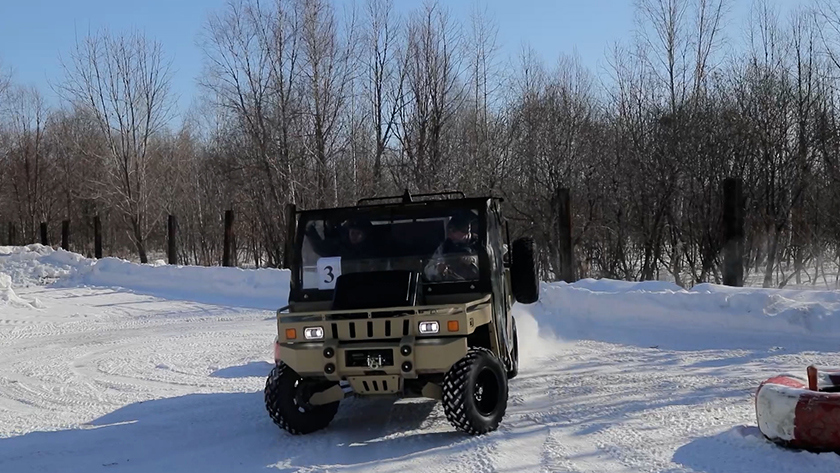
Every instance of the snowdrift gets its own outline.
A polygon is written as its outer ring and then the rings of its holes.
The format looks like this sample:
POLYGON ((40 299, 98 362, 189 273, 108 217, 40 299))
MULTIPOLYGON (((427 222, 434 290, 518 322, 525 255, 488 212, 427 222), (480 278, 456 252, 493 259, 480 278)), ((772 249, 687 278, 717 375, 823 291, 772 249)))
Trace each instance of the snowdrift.
MULTIPOLYGON (((668 282, 657 281, 641 282, 585 279, 572 284, 548 283, 542 285, 540 302, 529 306, 517 306, 516 312, 520 333, 535 341, 539 335, 553 334, 559 338, 591 338, 606 333, 613 339, 623 333, 621 327, 655 331, 666 329, 688 333, 699 331, 720 333, 741 332, 802 335, 840 339, 840 291, 816 291, 739 288, 702 284, 688 290, 668 282)), ((39 245, 30 245, 25 247, 0 247, 0 272, 8 274, 14 286, 21 287, 53 283, 56 287, 115 287, 160 297, 232 306, 275 310, 287 303, 290 273, 286 270, 156 265, 142 265, 114 258, 91 260, 80 255, 39 245)), ((6 294, 5 298, 11 301, 11 285, 6 284, 6 294)))
POLYGON ((12 284, 17 287, 24 287, 48 284, 68 275, 76 269, 83 266, 93 264, 93 260, 88 260, 81 255, 61 250, 55 250, 50 247, 36 244, 25 246, 0 246, 0 271, 10 276, 12 284))
MULTIPOLYGON (((752 288, 735 288, 701 283, 690 290, 662 281, 636 282, 585 279, 572 284, 552 283, 543 285, 540 302, 533 309, 542 331, 551 330, 561 338, 602 338, 624 344, 622 328, 633 328, 637 340, 639 332, 683 332, 685 339, 675 345, 691 344, 694 332, 717 333, 722 337, 729 333, 750 333, 760 336, 770 334, 840 340, 840 291, 813 291, 752 288)), ((651 342, 662 339, 651 336, 651 342)), ((715 341, 705 338, 706 343, 715 341)))
POLYGON ((0 306, 7 304, 17 307, 39 309, 44 307, 42 303, 36 298, 30 300, 19 297, 14 291, 12 287, 12 280, 10 276, 4 273, 0 272, 0 306))
POLYGON ((79 267, 67 277, 54 284, 58 287, 92 286, 125 288, 140 293, 144 293, 170 299, 191 300, 206 303, 272 310, 276 310, 287 303, 289 284, 289 272, 285 270, 271 269, 260 269, 256 270, 222 267, 176 266, 158 266, 137 264, 114 258, 104 258, 92 264, 79 267))
POLYGON ((236 268, 185 266, 151 265, 138 264, 114 258, 92 260, 77 254, 36 244, 23 247, 0 247, 0 273, 9 274, 13 286, 22 287, 51 284, 55 287, 82 287, 89 286, 123 288, 134 292, 165 298, 241 307, 275 310, 287 303, 289 283, 289 271, 274 269, 249 270, 236 268))

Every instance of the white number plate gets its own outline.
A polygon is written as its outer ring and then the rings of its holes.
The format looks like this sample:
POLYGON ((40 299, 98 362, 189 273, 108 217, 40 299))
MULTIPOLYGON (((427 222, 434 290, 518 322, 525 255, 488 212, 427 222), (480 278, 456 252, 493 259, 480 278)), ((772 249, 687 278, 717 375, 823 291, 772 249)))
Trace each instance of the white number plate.
POLYGON ((337 278, 341 275, 341 257, 328 257, 318 259, 317 263, 318 279, 318 289, 325 290, 334 289, 337 278))

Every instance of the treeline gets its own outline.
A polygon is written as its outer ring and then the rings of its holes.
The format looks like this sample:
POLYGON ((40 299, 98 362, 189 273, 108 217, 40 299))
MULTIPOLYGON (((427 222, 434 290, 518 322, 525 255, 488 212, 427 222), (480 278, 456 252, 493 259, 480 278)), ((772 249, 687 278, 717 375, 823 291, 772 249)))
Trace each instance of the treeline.
POLYGON ((103 218, 106 253, 140 258, 165 249, 166 215, 178 215, 181 263, 211 265, 222 261, 223 211, 234 208, 239 265, 282 266, 287 202, 303 208, 352 204, 360 197, 451 189, 503 196, 514 235, 533 234, 539 243, 544 278, 552 278, 559 268, 557 193, 562 188, 571 189, 576 277, 605 277, 636 280, 671 279, 683 285, 722 280, 722 181, 729 176, 742 180, 746 211, 745 270, 768 286, 813 282, 835 284, 840 255, 840 7, 828 0, 781 17, 770 2, 756 2, 743 28, 731 28, 727 0, 639 0, 636 4, 638 27, 632 41, 612 47, 604 73, 595 75, 570 56, 550 65, 526 48, 517 58, 502 58, 493 22, 478 10, 468 20, 456 22, 442 3, 431 3, 400 17, 391 2, 333 3, 320 0, 233 1, 208 19, 199 40, 206 58, 197 98, 182 124, 175 126, 170 61, 159 43, 137 32, 101 32, 83 39, 61 58, 64 74, 54 81, 63 103, 48 107, 39 91, 0 74, 0 242, 5 242, 7 225, 14 224, 19 242, 36 242, 41 221, 57 236, 63 219, 70 219, 74 250, 91 253, 94 215, 103 218), (744 31, 744 39, 724 36, 732 30, 744 31))

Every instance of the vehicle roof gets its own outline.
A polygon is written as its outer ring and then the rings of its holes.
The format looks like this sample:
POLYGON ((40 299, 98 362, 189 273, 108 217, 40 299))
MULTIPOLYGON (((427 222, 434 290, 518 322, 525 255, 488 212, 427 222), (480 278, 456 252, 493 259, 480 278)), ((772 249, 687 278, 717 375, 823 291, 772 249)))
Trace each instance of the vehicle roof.
MULTIPOLYGON (((297 210, 296 213, 331 213, 335 212, 367 210, 386 209, 409 209, 427 207, 459 207, 483 205, 489 200, 503 201, 502 197, 487 196, 482 197, 469 197, 403 202, 382 203, 378 202, 374 203, 362 203, 352 206, 320 208, 304 210, 297 210)), ((402 195, 401 196, 385 197, 381 199, 401 199, 402 195)))

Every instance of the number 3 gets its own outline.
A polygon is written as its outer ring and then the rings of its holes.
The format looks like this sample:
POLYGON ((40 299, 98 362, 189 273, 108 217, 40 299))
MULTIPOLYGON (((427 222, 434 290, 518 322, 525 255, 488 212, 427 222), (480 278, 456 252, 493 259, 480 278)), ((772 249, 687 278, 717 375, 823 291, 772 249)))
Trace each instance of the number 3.
POLYGON ((327 273, 326 276, 330 279, 325 279, 324 282, 328 284, 333 282, 335 278, 334 274, 333 273, 333 267, 331 266, 325 266, 325 269, 327 273))

